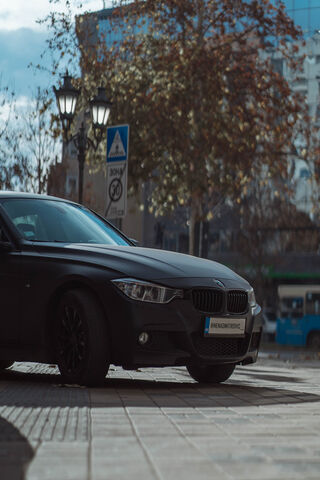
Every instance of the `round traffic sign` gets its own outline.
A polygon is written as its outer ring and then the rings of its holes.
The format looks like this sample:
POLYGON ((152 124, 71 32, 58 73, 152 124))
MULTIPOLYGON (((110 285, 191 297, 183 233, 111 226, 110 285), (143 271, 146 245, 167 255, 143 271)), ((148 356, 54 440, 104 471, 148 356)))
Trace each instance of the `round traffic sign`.
POLYGON ((114 178, 111 182, 109 188, 109 196, 111 200, 111 201, 116 202, 121 198, 123 192, 123 188, 121 180, 118 178, 114 178))

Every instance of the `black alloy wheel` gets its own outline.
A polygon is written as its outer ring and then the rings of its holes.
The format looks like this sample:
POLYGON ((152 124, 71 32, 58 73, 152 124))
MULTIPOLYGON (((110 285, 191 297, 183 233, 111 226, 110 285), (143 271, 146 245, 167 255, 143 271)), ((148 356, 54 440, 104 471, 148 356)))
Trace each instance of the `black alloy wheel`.
POLYGON ((83 319, 81 318, 78 310, 72 305, 65 304, 61 316, 61 322, 59 334, 59 351, 64 361, 66 370, 70 374, 79 370, 81 367, 84 360, 85 354, 88 348, 88 338, 83 319))
POLYGON ((200 383, 220 383, 226 381, 232 374, 235 368, 235 364, 220 364, 218 365, 191 365, 187 366, 187 370, 193 379, 200 383))
POLYGON ((108 371, 110 363, 110 350, 105 319, 102 311, 96 300, 89 291, 78 289, 66 292, 61 299, 57 312, 56 325, 56 338, 55 343, 57 362, 61 373, 66 383, 94 386, 102 384, 108 371))

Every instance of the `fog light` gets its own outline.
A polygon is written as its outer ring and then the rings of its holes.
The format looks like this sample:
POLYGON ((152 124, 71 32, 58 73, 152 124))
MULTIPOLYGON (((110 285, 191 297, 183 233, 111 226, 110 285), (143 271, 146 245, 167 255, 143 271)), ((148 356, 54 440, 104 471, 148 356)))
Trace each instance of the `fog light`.
POLYGON ((138 340, 141 345, 144 345, 148 342, 149 338, 149 334, 147 332, 143 332, 139 335, 138 340))

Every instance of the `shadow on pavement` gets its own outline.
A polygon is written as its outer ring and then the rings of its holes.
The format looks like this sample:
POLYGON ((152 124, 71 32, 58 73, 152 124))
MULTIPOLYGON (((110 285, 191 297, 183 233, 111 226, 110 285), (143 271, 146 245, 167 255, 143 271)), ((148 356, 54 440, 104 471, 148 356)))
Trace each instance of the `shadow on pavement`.
POLYGON ((3 480, 23 480, 25 477, 25 473, 27 466, 33 457, 34 453, 33 450, 27 440, 13 425, 0 416, 0 478, 3 480))
POLYGON ((263 380, 273 382, 295 383, 303 383, 306 381, 303 379, 298 377, 290 376, 286 376, 274 374, 262 373, 255 371, 239 371, 238 369, 237 374, 248 376, 251 376, 258 379, 259 380, 263 380))
MULTIPOLYGON (((61 384, 62 380, 60 374, 26 373, 13 370, 7 370, 0 375, 0 382, 4 381, 5 387, 0 393, 0 405, 28 407, 88 407, 92 406, 105 408, 120 407, 178 407, 213 407, 274 405, 313 402, 320 402, 320 396, 312 393, 286 388, 255 385, 248 375, 255 376, 261 380, 259 372, 245 372, 240 370, 235 371, 237 375, 246 375, 248 379, 240 383, 238 378, 231 378, 227 383, 216 385, 194 383, 189 381, 183 382, 177 382, 168 380, 138 379, 107 377, 102 387, 93 389, 77 386, 66 386, 61 384)), ((287 382, 297 383, 298 379, 275 375, 261 375, 272 381, 283 382, 285 377, 287 382)), ((180 376, 184 372, 180 370, 180 376)))

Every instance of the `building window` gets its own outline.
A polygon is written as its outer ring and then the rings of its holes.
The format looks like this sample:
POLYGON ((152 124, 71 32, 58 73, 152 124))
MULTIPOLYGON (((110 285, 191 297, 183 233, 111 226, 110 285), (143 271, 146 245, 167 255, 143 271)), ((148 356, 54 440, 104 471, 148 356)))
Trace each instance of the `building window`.
POLYGON ((77 177, 74 175, 67 175, 66 180, 66 194, 68 195, 72 195, 76 193, 77 191, 77 177))
POLYGON ((275 71, 276 72, 281 75, 283 75, 283 59, 272 59, 272 64, 275 71))
POLYGON ((299 173, 300 178, 306 179, 310 178, 310 171, 306 168, 302 168, 300 171, 300 175, 299 173))

